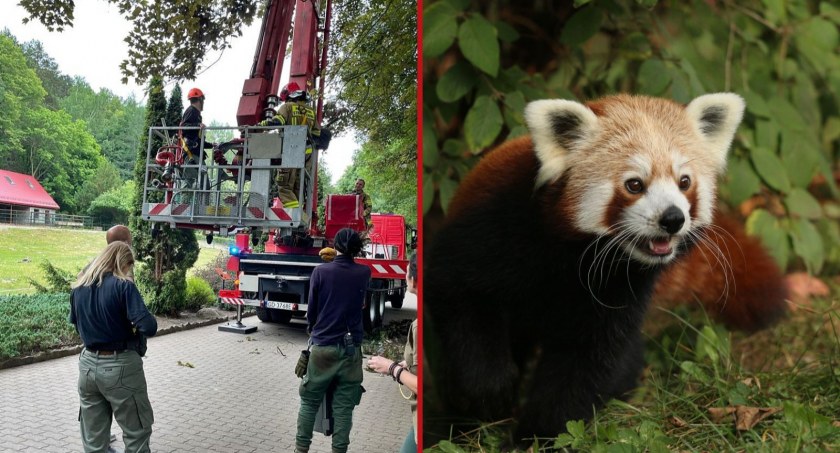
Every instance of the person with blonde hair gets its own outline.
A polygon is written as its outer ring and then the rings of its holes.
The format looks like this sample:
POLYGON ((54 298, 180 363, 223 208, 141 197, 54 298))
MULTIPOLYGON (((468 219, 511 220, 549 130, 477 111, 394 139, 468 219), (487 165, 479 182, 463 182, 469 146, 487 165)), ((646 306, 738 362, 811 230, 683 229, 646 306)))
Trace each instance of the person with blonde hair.
POLYGON ((112 414, 122 430, 126 452, 137 453, 150 452, 149 441, 152 432, 153 412, 149 400, 141 356, 145 355, 145 337, 153 336, 157 331, 157 321, 148 310, 133 280, 134 255, 129 245, 121 241, 114 241, 108 245, 78 277, 72 288, 71 297, 70 322, 74 324, 84 345, 79 361, 80 431, 85 452, 99 452, 108 450, 112 414))

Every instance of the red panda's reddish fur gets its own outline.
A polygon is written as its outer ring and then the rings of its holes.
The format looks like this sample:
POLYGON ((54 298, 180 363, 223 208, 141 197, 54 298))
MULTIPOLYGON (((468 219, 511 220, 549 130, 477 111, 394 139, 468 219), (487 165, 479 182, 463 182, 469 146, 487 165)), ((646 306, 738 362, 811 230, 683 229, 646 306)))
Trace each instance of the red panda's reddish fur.
POLYGON ((786 314, 788 294, 782 273, 776 263, 756 238, 748 236, 739 222, 718 214, 715 218, 716 232, 708 235, 727 258, 732 270, 725 269, 709 246, 701 242, 691 249, 687 256, 681 257, 665 270, 657 283, 653 297, 653 305, 672 305, 683 303, 701 302, 708 313, 731 328, 752 332, 770 326, 786 314), (729 280, 727 288, 727 271, 729 280))
MULTIPOLYGON (((782 273, 773 259, 757 239, 746 234, 741 223, 718 213, 713 221, 717 228, 707 235, 720 249, 731 266, 728 287, 724 268, 712 250, 702 242, 691 248, 687 256, 681 257, 666 268, 655 287, 653 305, 670 306, 700 302, 710 315, 731 328, 751 332, 770 326, 786 314, 788 294, 782 273)), ((517 190, 512 186, 528 180, 538 164, 535 156, 531 139, 526 136, 504 143, 497 151, 486 156, 476 170, 470 174, 450 204, 450 215, 457 215, 462 208, 487 202, 501 188, 503 192, 517 190), (507 178, 488 184, 488 174, 507 173, 507 178)), ((557 206, 554 211, 558 218, 569 218, 573 206, 557 206)))

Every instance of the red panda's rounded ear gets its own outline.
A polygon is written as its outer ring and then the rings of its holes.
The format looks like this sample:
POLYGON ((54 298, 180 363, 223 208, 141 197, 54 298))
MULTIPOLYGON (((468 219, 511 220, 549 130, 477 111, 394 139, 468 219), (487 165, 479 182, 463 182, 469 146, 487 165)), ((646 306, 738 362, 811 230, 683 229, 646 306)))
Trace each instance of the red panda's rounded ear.
POLYGON ((725 168, 728 151, 735 133, 742 119, 745 106, 745 102, 741 96, 733 93, 717 93, 700 96, 691 101, 686 108, 686 113, 700 136, 705 140, 718 163, 720 169, 725 168))
POLYGON ((541 165, 536 183, 537 187, 554 181, 561 177, 568 165, 567 159, 570 154, 584 147, 594 136, 598 128, 598 120, 596 116, 589 108, 577 102, 566 100, 540 100, 529 103, 525 109, 525 117, 526 123, 531 133, 536 153, 541 165))

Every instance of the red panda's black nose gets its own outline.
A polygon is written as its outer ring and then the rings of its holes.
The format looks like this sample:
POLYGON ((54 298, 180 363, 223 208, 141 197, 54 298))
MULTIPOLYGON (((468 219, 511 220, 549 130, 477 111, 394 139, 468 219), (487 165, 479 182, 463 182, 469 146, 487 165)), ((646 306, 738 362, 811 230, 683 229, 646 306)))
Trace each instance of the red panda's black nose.
POLYGON ((682 210, 673 205, 664 211, 659 220, 659 224, 661 229, 670 234, 674 234, 680 230, 686 220, 682 210))

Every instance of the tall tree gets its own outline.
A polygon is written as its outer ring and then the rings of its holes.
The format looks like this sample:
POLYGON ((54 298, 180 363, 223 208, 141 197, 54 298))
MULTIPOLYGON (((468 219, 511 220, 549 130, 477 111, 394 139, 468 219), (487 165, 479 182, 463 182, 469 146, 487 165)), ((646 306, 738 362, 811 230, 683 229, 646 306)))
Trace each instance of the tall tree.
POLYGON ((123 185, 118 169, 110 162, 103 159, 93 175, 85 181, 77 192, 75 198, 78 212, 87 212, 92 202, 98 197, 112 189, 119 187, 123 185))
POLYGON ((73 83, 73 79, 59 70, 58 65, 52 57, 48 55, 41 42, 36 40, 32 40, 23 44, 21 47, 29 65, 36 73, 40 79, 46 91, 45 105, 54 111, 60 108, 59 101, 67 95, 73 83))
MULTIPOLYGON (((336 91, 333 112, 338 116, 331 118, 337 132, 350 126, 367 139, 383 143, 398 137, 412 139, 416 138, 417 34, 416 2, 395 0, 361 0, 350 2, 335 2, 335 24, 331 41, 328 80, 331 88, 336 91)), ((407 159, 416 161, 416 151, 409 150, 407 159)))
POLYGON ((92 176, 102 159, 100 149, 95 140, 88 132, 84 123, 73 120, 66 112, 49 110, 44 104, 45 92, 34 70, 27 66, 26 59, 19 45, 9 36, 0 34, 0 107, 3 113, 0 117, 0 158, 5 169, 32 175, 38 180, 66 212, 75 213, 76 204, 74 195, 84 182, 92 176))
POLYGON ((166 125, 169 127, 174 127, 180 124, 184 109, 182 97, 182 92, 179 84, 176 84, 171 92, 169 100, 167 104, 166 117, 166 125))
MULTIPOLYGON (((186 298, 186 272, 195 262, 198 256, 198 243, 192 231, 172 228, 168 225, 155 224, 155 235, 152 231, 152 223, 142 220, 142 207, 145 179, 148 136, 144 135, 137 157, 135 168, 135 200, 130 225, 134 238, 134 245, 138 259, 146 265, 138 272, 137 280, 146 293, 150 310, 156 313, 177 315, 178 311, 184 306, 186 298)), ((146 123, 148 127, 161 125, 166 115, 166 99, 162 82, 159 78, 153 78, 149 85, 146 123)), ((153 136, 152 151, 154 152, 164 142, 153 136)), ((158 192, 152 200, 160 201, 163 194, 158 192)))
POLYGON ((102 148, 104 156, 118 168, 123 179, 129 179, 133 173, 134 157, 140 135, 144 134, 143 127, 143 109, 133 98, 124 100, 107 89, 101 89, 95 93, 83 78, 76 78, 67 95, 59 101, 59 105, 75 119, 84 121, 102 148))

